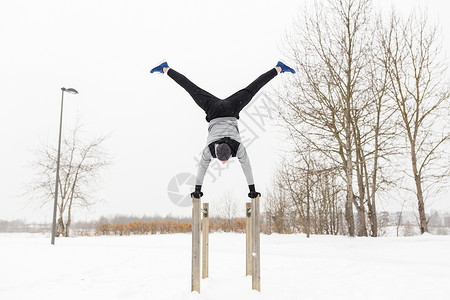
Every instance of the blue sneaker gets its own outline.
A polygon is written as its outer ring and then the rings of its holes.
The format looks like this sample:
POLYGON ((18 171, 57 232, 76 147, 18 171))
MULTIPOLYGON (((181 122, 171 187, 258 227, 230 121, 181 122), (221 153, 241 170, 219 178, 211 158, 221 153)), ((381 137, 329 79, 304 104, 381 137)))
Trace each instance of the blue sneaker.
POLYGON ((285 64, 283 62, 279 61, 278 62, 276 66, 277 67, 281 67, 281 72, 279 73, 289 72, 293 74, 297 73, 296 72, 296 71, 285 64))
POLYGON ((164 61, 157 66, 153 68, 150 72, 151 73, 157 72, 162 73, 164 74, 163 69, 164 68, 169 68, 169 67, 166 61, 164 61))

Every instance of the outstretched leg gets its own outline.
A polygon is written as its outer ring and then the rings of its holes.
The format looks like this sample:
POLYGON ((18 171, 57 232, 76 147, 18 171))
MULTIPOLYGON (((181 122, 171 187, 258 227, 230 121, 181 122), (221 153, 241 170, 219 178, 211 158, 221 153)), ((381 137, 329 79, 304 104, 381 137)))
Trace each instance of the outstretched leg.
POLYGON ((215 101, 220 99, 206 91, 200 88, 189 80, 188 78, 173 69, 169 68, 167 71, 167 75, 170 77, 188 92, 197 104, 207 113, 209 106, 215 101))
POLYGON ((234 112, 239 112, 248 104, 258 91, 278 74, 278 71, 274 68, 260 76, 249 85, 245 88, 239 91, 224 100, 230 102, 234 112))

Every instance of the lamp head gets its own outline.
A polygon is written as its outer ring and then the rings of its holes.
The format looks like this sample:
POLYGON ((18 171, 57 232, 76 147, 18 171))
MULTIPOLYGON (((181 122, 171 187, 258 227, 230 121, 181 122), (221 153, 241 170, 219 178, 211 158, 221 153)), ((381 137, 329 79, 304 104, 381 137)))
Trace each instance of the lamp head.
POLYGON ((64 92, 66 92, 72 94, 78 94, 78 91, 72 88, 67 88, 67 89, 64 87, 63 87, 60 89, 64 92))

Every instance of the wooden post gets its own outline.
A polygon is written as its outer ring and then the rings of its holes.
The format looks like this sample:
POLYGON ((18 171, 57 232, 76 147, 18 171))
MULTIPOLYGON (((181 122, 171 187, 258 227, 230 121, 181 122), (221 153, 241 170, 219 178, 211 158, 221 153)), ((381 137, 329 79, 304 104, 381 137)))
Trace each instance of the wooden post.
POLYGON ((246 276, 248 275, 252 276, 252 251, 251 226, 251 203, 246 203, 246 276))
POLYGON ((203 209, 202 214, 203 212, 202 229, 202 242, 203 240, 202 247, 202 278, 208 278, 209 268, 209 203, 204 203, 203 205, 203 209))
POLYGON ((259 231, 260 213, 259 196, 255 197, 257 198, 252 198, 251 201, 252 237, 252 289, 255 290, 260 291, 260 229, 259 231))
POLYGON ((191 286, 191 291, 196 291, 200 294, 200 229, 200 222, 201 218, 200 215, 201 211, 200 207, 201 199, 192 197, 193 204, 192 213, 192 263, 191 286))

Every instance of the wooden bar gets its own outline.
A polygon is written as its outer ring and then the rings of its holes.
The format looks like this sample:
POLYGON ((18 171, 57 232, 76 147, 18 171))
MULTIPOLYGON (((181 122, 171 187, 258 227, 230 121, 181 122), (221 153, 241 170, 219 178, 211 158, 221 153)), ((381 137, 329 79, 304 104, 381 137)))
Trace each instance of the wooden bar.
POLYGON ((201 200, 197 198, 192 197, 193 201, 192 216, 192 263, 191 286, 191 291, 195 291, 200 293, 200 229, 201 211, 200 206, 201 200))
POLYGON ((202 214, 203 212, 202 229, 202 242, 203 240, 202 247, 202 278, 208 278, 209 270, 209 203, 204 203, 203 205, 203 209, 202 214))
POLYGON ((252 289, 260 292, 260 232, 259 228, 260 216, 260 201, 259 197, 251 199, 251 205, 252 233, 252 289))
POLYGON ((251 226, 251 203, 246 203, 246 276, 248 275, 252 276, 252 251, 251 226))

